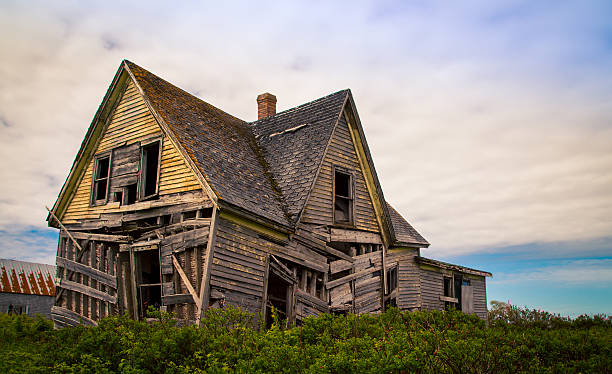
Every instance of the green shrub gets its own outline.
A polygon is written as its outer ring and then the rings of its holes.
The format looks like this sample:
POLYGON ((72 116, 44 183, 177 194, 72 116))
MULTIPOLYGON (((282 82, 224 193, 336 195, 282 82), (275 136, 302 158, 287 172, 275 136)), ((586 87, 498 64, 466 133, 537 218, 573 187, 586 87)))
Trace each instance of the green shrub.
POLYGON ((336 316, 329 314, 307 318, 300 326, 288 328, 277 316, 270 329, 252 328, 262 319, 237 308, 229 307, 225 309, 211 309, 205 313, 200 327, 178 327, 172 315, 151 311, 154 322, 137 322, 124 315, 105 318, 95 327, 80 327, 52 330, 50 321, 41 318, 33 319, 23 316, 0 315, 0 372, 112 373, 211 373, 232 372, 255 373, 275 372, 336 373, 383 373, 409 372, 432 373, 609 372, 612 365, 612 327, 607 316, 583 316, 570 320, 543 313, 509 308, 498 313, 488 326, 479 318, 456 311, 404 312, 394 308, 378 315, 356 315, 336 316))

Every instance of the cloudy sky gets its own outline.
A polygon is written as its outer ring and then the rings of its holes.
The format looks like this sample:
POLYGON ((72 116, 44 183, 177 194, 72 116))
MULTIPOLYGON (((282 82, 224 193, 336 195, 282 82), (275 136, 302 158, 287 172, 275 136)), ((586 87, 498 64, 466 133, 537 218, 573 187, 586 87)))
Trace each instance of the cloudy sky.
POLYGON ((90 122, 122 59, 128 59, 216 106, 247 121, 256 119, 256 95, 268 91, 277 95, 279 112, 344 88, 352 90, 386 197, 432 244, 423 255, 494 272, 494 277, 488 280, 488 298, 570 315, 612 312, 612 22, 610 1, 446 1, 254 2, 136 2, 2 1, 0 8, 0 257, 54 263, 57 232, 46 227, 44 205, 53 205, 90 122))

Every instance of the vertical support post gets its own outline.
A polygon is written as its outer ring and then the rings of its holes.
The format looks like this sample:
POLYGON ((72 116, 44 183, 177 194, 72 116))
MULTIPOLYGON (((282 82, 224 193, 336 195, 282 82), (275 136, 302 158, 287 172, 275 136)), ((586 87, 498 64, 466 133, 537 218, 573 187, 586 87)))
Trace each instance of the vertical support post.
POLYGON ((202 313, 206 311, 209 305, 210 289, 210 269, 212 262, 216 240, 216 234, 218 223, 218 209, 213 209, 211 220, 211 224, 209 232, 209 236, 207 246, 207 251, 205 259, 199 296, 201 303, 196 313, 196 321, 199 326, 202 313))
POLYGON ((137 320, 139 319, 138 306, 137 290, 136 281, 136 268, 134 250, 130 245, 129 253, 130 273, 131 273, 129 278, 130 280, 130 284, 132 293, 131 297, 132 301, 132 314, 133 318, 137 320))

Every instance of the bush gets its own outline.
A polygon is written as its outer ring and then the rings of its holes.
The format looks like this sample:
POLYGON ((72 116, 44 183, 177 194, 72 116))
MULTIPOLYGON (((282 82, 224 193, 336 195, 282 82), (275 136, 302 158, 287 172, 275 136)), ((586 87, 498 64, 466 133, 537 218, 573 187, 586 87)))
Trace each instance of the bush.
POLYGON ((541 312, 535 312, 514 308, 492 308, 493 317, 489 327, 477 317, 454 311, 408 312, 392 309, 378 315, 358 315, 336 316, 328 314, 307 318, 301 326, 289 328, 277 318, 270 329, 252 329, 258 318, 240 309, 229 307, 223 310, 213 309, 207 311, 200 326, 177 327, 171 315, 155 312, 150 315, 157 319, 152 323, 134 321, 125 316, 115 316, 102 319, 96 327, 81 327, 52 330, 48 320, 0 314, 0 372, 77 372, 168 373, 239 372, 258 373, 269 372, 344 373, 355 372, 374 373, 397 372, 442 373, 471 372, 609 372, 612 365, 612 333, 609 316, 582 316, 572 320, 541 312))

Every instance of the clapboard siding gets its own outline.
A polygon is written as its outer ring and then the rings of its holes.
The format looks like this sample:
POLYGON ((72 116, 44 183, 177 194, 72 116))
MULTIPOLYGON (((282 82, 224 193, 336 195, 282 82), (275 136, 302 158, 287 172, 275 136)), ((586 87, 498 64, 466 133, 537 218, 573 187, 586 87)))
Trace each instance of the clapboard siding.
POLYGON ((329 146, 323 160, 320 171, 303 212, 302 222, 329 225, 333 224, 332 193, 333 165, 341 166, 346 169, 354 171, 355 178, 354 209, 354 219, 355 227, 362 230, 379 231, 374 210, 352 140, 346 120, 342 115, 331 138, 329 146))
POLYGON ((422 306, 423 309, 436 310, 444 310, 444 303, 439 299, 443 294, 443 275, 438 272, 422 268, 419 267, 421 292, 422 306))
POLYGON ((224 295, 227 302, 244 308, 254 313, 261 311, 264 288, 264 281, 266 269, 266 256, 274 245, 266 240, 259 237, 256 232, 219 217, 216 234, 215 247, 212 261, 210 281, 210 286, 224 295))
MULTIPOLYGON (((120 146, 133 144, 162 135, 162 131, 131 80, 126 88, 120 101, 111 118, 107 128, 101 138, 95 153, 99 154, 120 146)), ((169 137, 163 137, 160 169, 159 190, 159 196, 200 189, 201 187, 193 172, 179 153, 175 145, 169 137)), ((90 197, 94 163, 93 158, 89 163, 79 184, 64 214, 62 221, 66 223, 75 223, 81 219, 95 219, 100 217, 100 213, 118 212, 119 208, 115 203, 104 206, 90 207, 90 197)))
POLYGON ((388 264, 398 263, 398 287, 397 306, 401 309, 406 309, 410 310, 421 306, 421 285, 419 279, 419 269, 415 262, 414 258, 417 254, 417 249, 406 249, 398 253, 390 254, 388 264))
POLYGON ((478 279, 472 278, 471 280, 471 284, 473 288, 474 313, 483 319, 487 320, 487 310, 486 287, 486 281, 484 277, 479 277, 478 279))

